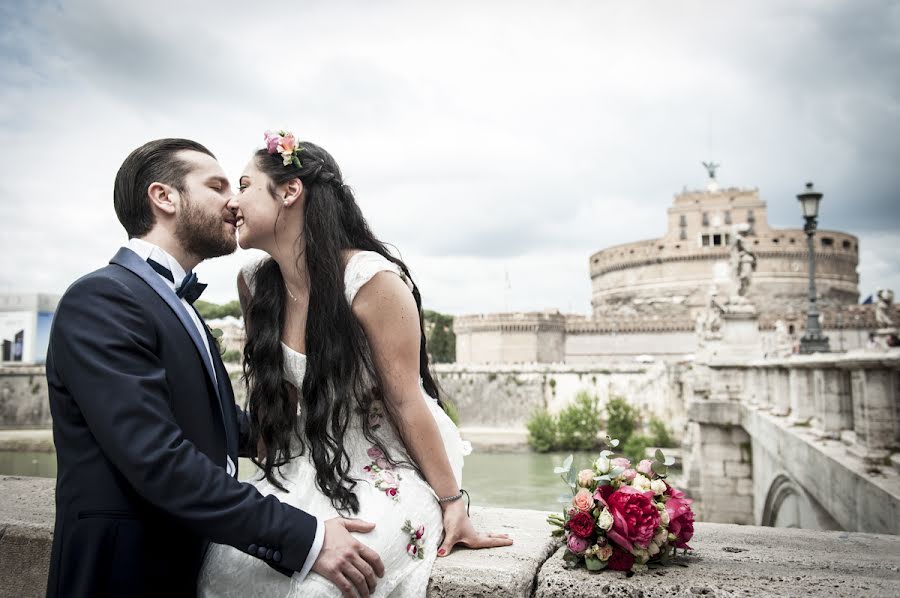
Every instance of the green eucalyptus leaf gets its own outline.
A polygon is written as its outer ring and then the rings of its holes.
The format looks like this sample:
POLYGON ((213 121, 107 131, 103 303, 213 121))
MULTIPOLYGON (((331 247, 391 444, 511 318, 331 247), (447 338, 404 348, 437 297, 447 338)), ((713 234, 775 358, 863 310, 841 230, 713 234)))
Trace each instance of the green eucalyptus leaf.
POLYGON ((608 450, 605 450, 601 451, 600 456, 603 457, 608 458, 614 455, 613 451, 608 450))
POLYGON ((657 462, 653 462, 651 466, 653 472, 659 475, 663 476, 667 474, 669 468, 665 464, 657 462))
POLYGON ((616 447, 619 445, 619 440, 617 439, 613 439, 609 441, 610 446, 611 446, 615 448, 616 447))
POLYGON ((665 462, 665 457, 661 449, 657 448, 654 455, 655 460, 660 462, 663 463, 665 462))
POLYGON ((664 462, 665 465, 670 466, 674 465, 675 463, 675 459, 672 457, 667 457, 665 461, 664 462))
POLYGON ((608 475, 610 479, 615 478, 624 473, 625 469, 624 467, 614 467, 609 473, 608 475))

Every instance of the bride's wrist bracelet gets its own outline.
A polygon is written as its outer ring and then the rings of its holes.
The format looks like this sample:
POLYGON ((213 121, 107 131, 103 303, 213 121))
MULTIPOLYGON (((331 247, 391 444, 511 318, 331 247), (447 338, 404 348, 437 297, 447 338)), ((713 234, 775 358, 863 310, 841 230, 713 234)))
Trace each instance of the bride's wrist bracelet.
POLYGON ((441 497, 437 498, 438 503, 442 505, 460 500, 465 494, 467 501, 466 509, 467 515, 469 514, 470 498, 468 493, 465 489, 460 489, 459 493, 455 495, 445 497, 441 497))

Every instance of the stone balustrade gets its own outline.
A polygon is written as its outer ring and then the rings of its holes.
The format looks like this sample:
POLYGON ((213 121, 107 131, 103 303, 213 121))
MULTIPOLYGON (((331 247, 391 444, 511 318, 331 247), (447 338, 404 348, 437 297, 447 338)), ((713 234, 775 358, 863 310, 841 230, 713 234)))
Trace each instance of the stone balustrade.
MULTIPOLYGON (((485 551, 460 550, 436 561, 427 592, 429 598, 513 597, 568 598, 603 596, 654 598, 703 595, 726 596, 900 596, 900 537, 895 536, 698 523, 691 543, 695 552, 677 557, 677 565, 632 576, 609 571, 592 574, 583 569, 569 570, 562 567, 561 550, 550 536, 543 512, 511 509, 474 508, 473 519, 477 528, 509 533, 516 543, 510 547, 485 551)), ((0 476, 0 598, 44 597, 52 536, 54 479, 0 476)))
POLYGON ((782 359, 712 360, 694 365, 685 388, 689 426, 685 463, 687 486, 698 502, 698 512, 708 521, 809 526, 817 529, 900 532, 900 350, 794 356, 782 359))

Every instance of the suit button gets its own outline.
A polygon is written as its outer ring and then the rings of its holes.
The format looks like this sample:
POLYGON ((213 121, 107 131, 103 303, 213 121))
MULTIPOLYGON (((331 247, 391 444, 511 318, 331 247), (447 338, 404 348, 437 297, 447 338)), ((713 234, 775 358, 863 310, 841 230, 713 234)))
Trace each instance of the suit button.
POLYGON ((252 544, 247 548, 247 552, 251 554, 255 554, 257 551, 257 545, 253 544, 252 544))
POLYGON ((266 560, 272 560, 273 556, 274 553, 272 549, 268 549, 265 556, 266 560))
POLYGON ((278 551, 276 550, 272 556, 272 560, 277 563, 279 563, 280 562, 282 558, 282 554, 278 551))
POLYGON ((267 548, 263 546, 259 546, 257 553, 258 558, 265 558, 267 552, 267 548))

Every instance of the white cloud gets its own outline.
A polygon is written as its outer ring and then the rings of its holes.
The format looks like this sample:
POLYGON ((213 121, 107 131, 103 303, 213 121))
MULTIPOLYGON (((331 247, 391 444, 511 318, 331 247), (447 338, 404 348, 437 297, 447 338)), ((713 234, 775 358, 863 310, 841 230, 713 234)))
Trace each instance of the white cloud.
MULTIPOLYGON (((897 159, 900 152, 900 50, 895 33, 900 26, 900 9, 893 3, 871 3, 863 11, 853 2, 690 2, 654 5, 605 2, 309 3, 178 2, 131 3, 85 0, 20 4, 0 8, 0 94, 0 203, 5 217, 0 279, 1 290, 61 292, 72 280, 107 261, 124 237, 112 211, 111 186, 118 166, 130 150, 149 139, 170 136, 195 138, 214 150, 228 173, 236 178, 266 128, 285 126, 334 153, 378 236, 400 249, 418 279, 427 307, 458 313, 551 308, 589 312, 588 255, 608 245, 661 235, 673 193, 703 184, 702 159, 716 158, 724 184, 759 187, 777 227, 801 226, 795 193, 811 178, 825 193, 821 226, 860 236, 862 293, 885 280, 900 289, 900 269, 894 247, 900 246, 897 159)), ((235 298, 234 275, 246 253, 202 264, 198 272, 212 284, 206 296, 221 301, 235 298)))

